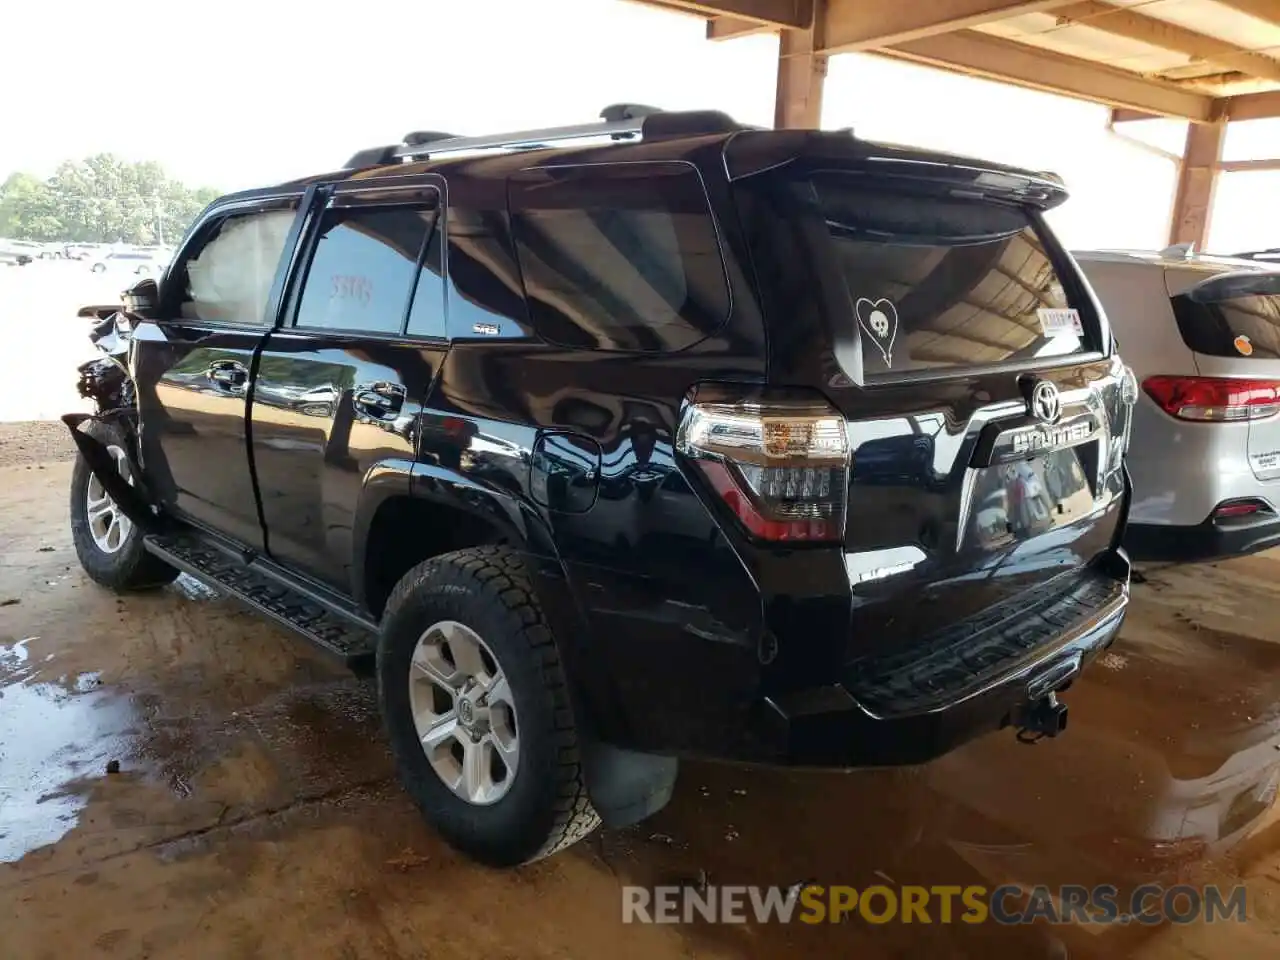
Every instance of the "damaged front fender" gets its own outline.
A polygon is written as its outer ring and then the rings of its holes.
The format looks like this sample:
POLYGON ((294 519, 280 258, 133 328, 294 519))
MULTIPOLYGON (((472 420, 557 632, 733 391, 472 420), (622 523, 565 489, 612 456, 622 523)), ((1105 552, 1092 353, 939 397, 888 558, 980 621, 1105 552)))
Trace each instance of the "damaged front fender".
POLYGON ((164 524, 141 490, 127 482, 117 471, 115 463, 106 446, 79 428, 87 421, 101 419, 84 413, 64 414, 61 419, 69 428, 76 446, 91 471, 121 511, 141 529, 148 533, 159 533, 164 524))

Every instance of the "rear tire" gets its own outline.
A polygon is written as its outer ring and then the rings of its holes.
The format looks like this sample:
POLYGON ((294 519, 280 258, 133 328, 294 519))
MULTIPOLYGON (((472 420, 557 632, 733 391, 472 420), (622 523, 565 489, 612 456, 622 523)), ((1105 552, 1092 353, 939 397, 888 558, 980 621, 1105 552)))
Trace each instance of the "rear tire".
MULTIPOLYGON (((142 531, 121 514, 94 478, 82 455, 78 454, 72 476, 69 504, 73 541, 82 568, 97 583, 119 592, 162 586, 173 581, 180 572, 145 550, 142 531)), ((100 442, 120 460, 130 448, 120 427, 100 421, 90 421, 82 428, 92 437, 100 442)))
MULTIPOLYGON (((401 578, 388 601, 377 656, 378 698, 401 780, 427 821, 454 847, 488 866, 509 867, 546 857, 588 835, 601 822, 587 796, 566 676, 553 638, 519 556, 509 548, 492 546, 456 551, 421 563, 401 578), (504 678, 511 707, 508 726, 518 761, 509 783, 494 782, 492 770, 484 776, 493 799, 467 800, 462 787, 446 783, 437 751, 431 761, 420 737, 411 684, 425 682, 415 659, 438 628, 471 636, 473 648, 483 650, 484 673, 504 678)), ((461 695, 448 694, 440 684, 433 684, 443 698, 437 712, 458 718, 455 725, 461 748, 448 740, 442 741, 446 750, 471 749, 461 722, 471 717, 471 706, 463 710, 461 695)), ((464 673, 462 659, 450 653, 443 672, 464 673)))

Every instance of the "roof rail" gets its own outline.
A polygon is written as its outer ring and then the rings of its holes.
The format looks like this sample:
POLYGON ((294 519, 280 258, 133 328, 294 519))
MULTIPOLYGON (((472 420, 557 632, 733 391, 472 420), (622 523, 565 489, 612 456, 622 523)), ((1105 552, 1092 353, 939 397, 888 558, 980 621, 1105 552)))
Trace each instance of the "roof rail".
POLYGON ((357 152, 343 165, 343 169, 352 169, 389 164, 395 162, 398 145, 390 145, 368 148, 357 152))
MULTIPOLYGON (((722 133, 740 129, 739 125, 725 114, 715 111, 668 112, 658 108, 636 104, 614 104, 602 109, 599 122, 470 137, 454 137, 441 134, 412 134, 393 150, 388 162, 453 153, 497 149, 530 149, 567 141, 606 137, 612 140, 632 140, 644 137, 722 133)), ((358 157, 370 152, 365 150, 358 157)))
POLYGON ((443 140, 456 139, 458 135, 454 134, 435 131, 412 131, 403 137, 403 143, 416 146, 443 140))

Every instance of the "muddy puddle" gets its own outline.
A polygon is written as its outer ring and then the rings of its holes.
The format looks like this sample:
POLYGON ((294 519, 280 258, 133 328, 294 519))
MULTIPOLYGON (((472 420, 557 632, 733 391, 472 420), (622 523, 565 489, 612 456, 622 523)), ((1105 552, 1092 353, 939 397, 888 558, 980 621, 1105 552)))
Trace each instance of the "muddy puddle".
POLYGON ((100 676, 95 672, 43 681, 55 657, 44 653, 38 637, 30 637, 0 648, 0 863, 13 862, 38 847, 56 842, 73 828, 87 803, 85 781, 103 774, 109 762, 128 756, 138 720, 125 698, 100 690, 100 676))

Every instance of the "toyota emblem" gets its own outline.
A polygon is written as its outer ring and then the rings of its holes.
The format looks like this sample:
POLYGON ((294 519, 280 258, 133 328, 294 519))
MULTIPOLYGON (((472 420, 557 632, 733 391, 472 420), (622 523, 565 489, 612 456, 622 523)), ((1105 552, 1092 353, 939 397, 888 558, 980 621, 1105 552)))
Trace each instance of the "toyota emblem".
POLYGON ((1036 382, 1030 397, 1029 406, 1031 415, 1047 423, 1053 423, 1057 421, 1061 412, 1061 403, 1058 389, 1052 382, 1041 380, 1036 382))

